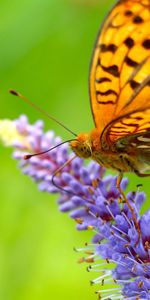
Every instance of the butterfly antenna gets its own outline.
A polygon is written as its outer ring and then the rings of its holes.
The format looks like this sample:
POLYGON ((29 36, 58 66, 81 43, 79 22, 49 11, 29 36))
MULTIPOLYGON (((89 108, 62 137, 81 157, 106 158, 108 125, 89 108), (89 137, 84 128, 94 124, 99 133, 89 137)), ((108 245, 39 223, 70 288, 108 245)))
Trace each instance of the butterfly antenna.
POLYGON ((66 141, 65 141, 53 147, 48 149, 48 150, 40 152, 37 153, 24 155, 23 159, 24 158, 26 160, 30 159, 32 157, 42 155, 47 153, 51 151, 64 144, 75 140, 76 139, 71 139, 66 141))
POLYGON ((18 92, 14 90, 10 90, 9 92, 13 95, 18 97, 22 99, 31 106, 41 113, 47 117, 51 120, 52 120, 58 124, 73 135, 76 136, 78 135, 75 133, 59 121, 44 110, 30 100, 18 92))

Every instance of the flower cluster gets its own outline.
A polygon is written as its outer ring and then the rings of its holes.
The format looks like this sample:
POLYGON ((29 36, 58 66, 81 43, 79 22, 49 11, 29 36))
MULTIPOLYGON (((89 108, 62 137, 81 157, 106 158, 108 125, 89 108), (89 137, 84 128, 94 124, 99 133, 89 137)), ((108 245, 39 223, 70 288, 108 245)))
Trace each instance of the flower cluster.
MULTIPOLYGON (((43 134, 43 124, 40 120, 31 126, 25 116, 21 116, 20 118, 14 121, 0 121, 0 137, 6 145, 12 145, 15 149, 13 156, 18 160, 23 173, 33 178, 38 185, 40 191, 51 193, 59 193, 58 205, 61 211, 70 213, 70 217, 75 220, 79 230, 85 230, 89 229, 93 231, 93 237, 92 242, 85 246, 84 250, 89 253, 89 256, 83 257, 80 262, 87 262, 91 264, 88 268, 88 271, 96 271, 102 274, 91 283, 101 283, 101 290, 99 291, 100 299, 150 299, 150 233, 149 229, 150 219, 150 211, 147 211, 141 218, 139 214, 140 209, 145 199, 145 194, 142 192, 130 192, 126 196, 135 213, 140 230, 140 237, 130 209, 124 201, 121 201, 121 196, 116 186, 116 176, 105 175, 105 169, 93 161, 87 164, 81 159, 77 157, 74 158, 74 154, 69 151, 68 145, 64 144, 44 154, 34 156, 27 160, 24 159, 25 155, 31 153, 40 153, 61 143, 61 139, 55 136, 52 131, 43 134), (109 284, 113 282, 117 284, 114 289, 109 288, 109 284), (106 288, 103 287, 104 283, 106 288)), ((129 181, 125 177, 121 184, 121 189, 124 191, 129 181)))

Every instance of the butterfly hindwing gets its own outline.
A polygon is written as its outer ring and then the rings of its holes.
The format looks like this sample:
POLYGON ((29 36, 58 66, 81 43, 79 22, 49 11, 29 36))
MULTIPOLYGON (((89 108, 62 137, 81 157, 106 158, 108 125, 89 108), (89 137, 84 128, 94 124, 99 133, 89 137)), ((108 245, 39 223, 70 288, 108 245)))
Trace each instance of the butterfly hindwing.
POLYGON ((116 143, 116 148, 118 151, 124 151, 124 149, 126 153, 132 153, 137 156, 140 163, 141 161, 141 166, 144 167, 145 171, 147 168, 149 171, 150 167, 150 127, 146 132, 142 132, 137 134, 133 134, 128 136, 124 138, 120 138, 116 143))

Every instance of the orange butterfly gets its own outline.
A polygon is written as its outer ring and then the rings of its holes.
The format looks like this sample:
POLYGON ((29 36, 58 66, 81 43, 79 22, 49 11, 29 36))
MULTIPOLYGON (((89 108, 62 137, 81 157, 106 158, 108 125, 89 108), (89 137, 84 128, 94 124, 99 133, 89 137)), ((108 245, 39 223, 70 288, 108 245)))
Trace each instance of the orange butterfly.
POLYGON ((114 7, 106 19, 98 36, 92 59, 90 74, 90 92, 92 112, 96 128, 90 134, 80 134, 75 141, 71 141, 71 148, 77 155, 86 158, 91 158, 103 166, 117 170, 120 174, 119 183, 124 172, 133 172, 140 176, 150 176, 150 174, 143 174, 143 171, 150 169, 150 0, 121 0, 114 7))
MULTIPOLYGON (((95 129, 91 133, 87 134, 82 133, 75 138, 70 144, 72 149, 76 155, 85 158, 91 158, 103 166, 117 170, 119 173, 117 184, 119 190, 123 198, 127 203, 132 213, 138 232, 140 232, 135 213, 127 198, 125 196, 120 187, 120 183, 124 172, 133 172, 142 177, 150 175, 143 172, 150 169, 150 0, 119 0, 106 19, 98 36, 92 59, 90 74, 90 94, 92 111, 95 124, 95 129)), ((11 90, 11 93, 23 99, 38 110, 54 120, 76 136, 73 132, 59 122, 23 96, 15 91, 11 90)), ((26 159, 31 157, 43 153, 38 153, 31 155, 27 155, 26 159)))
POLYGON ((150 175, 143 172, 150 169, 150 0, 119 0, 106 19, 98 36, 92 59, 90 74, 90 89, 91 107, 96 128, 89 134, 81 133, 76 139, 70 143, 72 150, 79 156, 85 158, 91 158, 106 168, 111 168, 117 170, 119 174, 117 182, 117 186, 124 200, 130 209, 140 238, 140 228, 133 208, 121 189, 120 185, 122 178, 124 172, 133 172, 142 177, 150 175))
MULTIPOLYGON (((120 181, 124 172, 133 172, 142 177, 150 176, 150 174, 142 173, 146 170, 150 169, 150 0, 119 0, 106 19, 98 36, 93 54, 90 73, 90 89, 91 107, 96 128, 91 133, 87 134, 82 133, 78 136, 65 126, 29 100, 14 90, 10 90, 11 93, 21 98, 48 117, 56 122, 72 133, 76 137, 70 144, 73 151, 79 156, 85 158, 91 158, 103 166, 117 170, 120 174, 118 182, 120 181)), ((29 158, 35 154, 27 156, 29 158)))

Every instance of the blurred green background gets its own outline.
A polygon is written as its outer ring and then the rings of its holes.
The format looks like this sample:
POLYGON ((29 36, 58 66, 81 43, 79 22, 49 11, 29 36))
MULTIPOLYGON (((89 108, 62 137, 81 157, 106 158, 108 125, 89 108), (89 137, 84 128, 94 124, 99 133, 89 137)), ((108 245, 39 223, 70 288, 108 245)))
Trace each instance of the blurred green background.
MULTIPOLYGON (((113 2, 112 0, 21 0, 0 0, 0 95, 1 103, 0 118, 16 118, 22 113, 27 114, 31 123, 40 118, 44 120, 46 129, 52 128, 65 139, 70 138, 69 134, 20 100, 8 94, 10 88, 16 89, 46 110, 76 132, 87 131, 94 127, 89 105, 88 86, 88 73, 92 50, 98 29, 101 22, 113 2)), ((80 233, 75 230, 75 224, 64 214, 59 213, 56 202, 56 197, 38 192, 36 185, 28 178, 22 175, 16 166, 16 162, 11 159, 11 150, 0 147, 1 164, 0 181, 1 185, 0 208, 0 229, 1 233, 0 252, 0 300, 29 300, 68 299, 91 300, 97 297, 94 293, 94 289, 90 287, 89 280, 96 276, 86 272, 86 266, 77 264, 78 255, 73 251, 73 247, 83 246, 91 237, 91 233, 80 233)), ((149 179, 142 180, 133 175, 131 179, 130 188, 135 190, 137 184, 143 183, 143 189, 150 195, 148 188, 149 179)))

